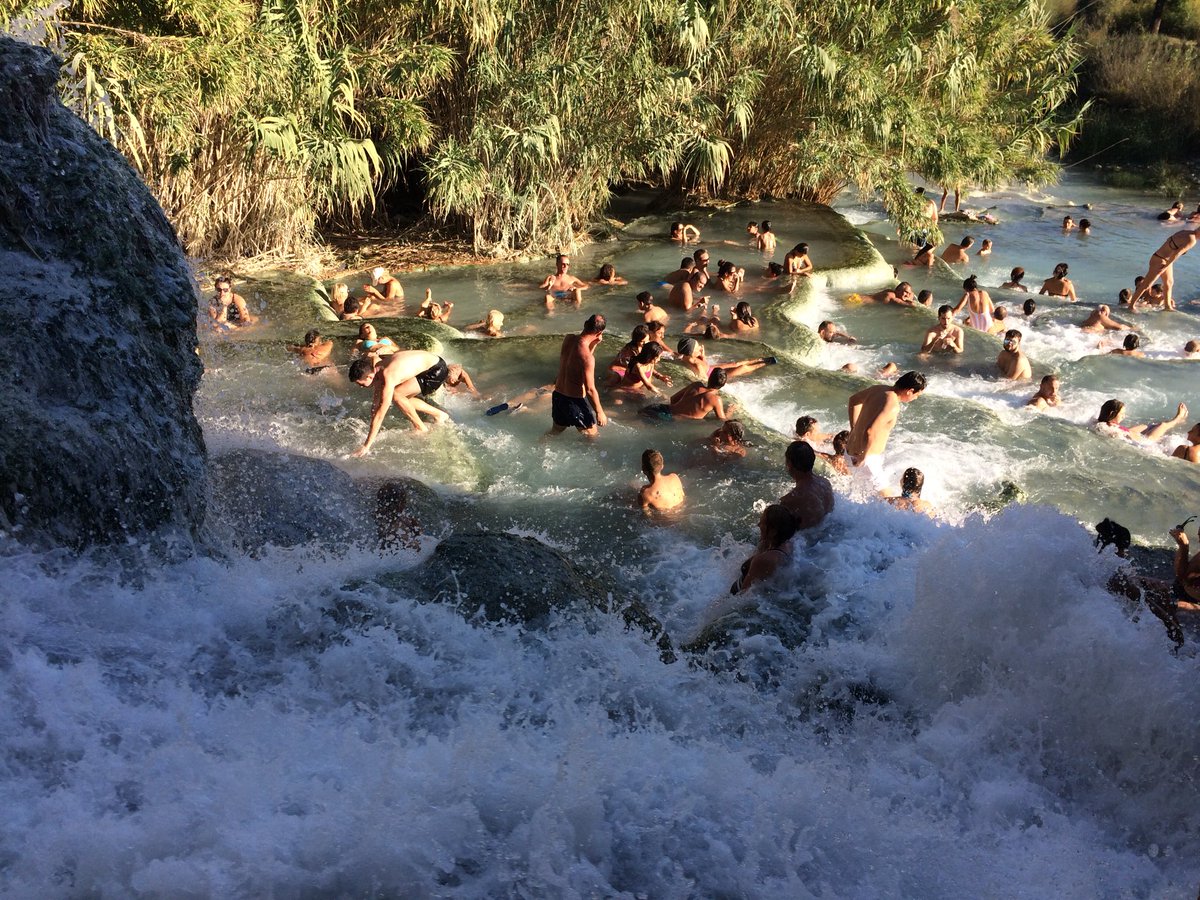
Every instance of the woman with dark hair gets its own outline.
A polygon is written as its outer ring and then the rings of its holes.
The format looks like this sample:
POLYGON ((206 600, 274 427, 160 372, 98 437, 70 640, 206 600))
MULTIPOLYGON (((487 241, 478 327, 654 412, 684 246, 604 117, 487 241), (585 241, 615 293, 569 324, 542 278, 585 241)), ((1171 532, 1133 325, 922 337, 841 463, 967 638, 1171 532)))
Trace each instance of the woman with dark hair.
POLYGON ((746 591, 755 584, 772 577, 789 556, 784 546, 798 530, 798 523, 794 515, 782 505, 772 504, 764 509, 759 522, 760 539, 753 555, 743 563, 738 579, 731 585, 730 593, 736 595, 746 591))
POLYGON ((731 311, 730 330, 737 333, 757 330, 759 325, 757 318, 753 315, 750 305, 745 301, 740 301, 731 311))
POLYGON ((1077 298, 1073 284, 1067 277, 1069 265, 1064 262, 1056 265, 1052 277, 1043 281, 1039 294, 1065 298, 1071 302, 1075 302, 1077 298))
POLYGON ((653 379, 657 378, 669 386, 671 382, 668 377, 657 372, 656 367, 657 362, 662 353, 662 346, 656 343, 646 343, 620 376, 615 371, 610 378, 609 387, 618 390, 635 393, 644 391, 657 395, 661 393, 653 383, 653 379))
POLYGON ((767 220, 763 220, 758 226, 757 245, 759 250, 768 253, 773 253, 776 248, 776 238, 767 220))
POLYGON ((617 275, 614 264, 606 263, 601 266, 595 279, 594 283, 598 285, 624 285, 629 284, 627 280, 617 275))
POLYGON ((813 271, 814 267, 809 256, 809 246, 805 243, 799 243, 785 256, 784 264, 787 274, 809 276, 813 271))
POLYGON ((955 317, 965 308, 969 308, 968 323, 972 328, 985 332, 990 332, 993 326, 994 305, 987 291, 978 287, 977 275, 973 274, 963 281, 964 294, 952 312, 955 317))
POLYGON ((726 293, 734 293, 739 290, 745 275, 745 270, 726 260, 719 260, 717 275, 715 281, 726 293))
POLYGON ((1189 411, 1184 403, 1178 404, 1177 413, 1173 419, 1158 423, 1126 426, 1122 424, 1125 414, 1125 403, 1114 398, 1103 402, 1097 420, 1097 429, 1104 433, 1113 435, 1122 434, 1139 441, 1155 441, 1161 438, 1170 430, 1186 420, 1189 411))
POLYGON ((901 481, 901 492, 899 496, 886 498, 888 503, 898 508, 928 514, 932 514, 932 507, 928 502, 921 498, 924 482, 924 475, 918 468, 910 467, 904 471, 901 481))

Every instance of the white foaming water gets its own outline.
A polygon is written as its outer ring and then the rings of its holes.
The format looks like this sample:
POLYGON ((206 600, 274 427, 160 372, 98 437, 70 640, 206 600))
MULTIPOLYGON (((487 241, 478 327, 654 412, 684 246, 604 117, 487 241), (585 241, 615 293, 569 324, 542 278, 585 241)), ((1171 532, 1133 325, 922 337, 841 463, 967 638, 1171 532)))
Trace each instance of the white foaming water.
MULTIPOLYGON (((1117 561, 1097 554, 1078 523, 1111 515, 1154 543, 1196 503, 1200 476, 1162 451, 1096 435, 1089 429, 1102 400, 1120 395, 1133 422, 1161 418, 1195 393, 1195 366, 1168 356, 1196 324, 1195 310, 1142 316, 1150 359, 1102 358, 1072 324, 1086 312, 1043 296, 1024 332, 1036 372, 1059 371, 1065 404, 1047 415, 1024 408, 1034 386, 1008 387, 991 377, 999 341, 970 333, 963 361, 919 361, 914 352, 932 312, 844 304, 841 291, 746 291, 760 315, 777 303, 802 326, 833 318, 861 339, 858 346, 808 346, 768 313, 756 340, 707 342, 714 360, 779 354, 780 364, 730 382, 755 446, 742 462, 715 461, 700 445, 715 423, 649 424, 621 406, 595 446, 568 434, 547 442, 548 400, 490 418, 482 410, 546 382, 556 368, 559 333, 598 309, 610 317, 603 363, 635 322, 632 297, 678 264, 681 249, 651 240, 663 222, 641 220, 646 239, 588 248, 576 271, 614 258, 629 287, 591 290, 584 309, 545 313, 534 289, 547 264, 406 276, 410 299, 431 285, 467 322, 498 306, 520 337, 491 342, 428 329, 474 375, 485 398, 439 397, 458 424, 418 437, 391 419, 367 461, 345 458, 364 438, 370 395, 347 385, 344 371, 301 376, 278 344, 311 328, 311 309, 293 296, 248 292, 265 326, 202 346, 208 372, 196 404, 210 450, 274 448, 330 460, 355 476, 412 475, 434 485, 444 509, 427 527, 422 552, 389 557, 317 546, 161 564, 132 547, 79 559, 3 545, 0 675, 3 757, 0 893, 13 896, 337 896, 1194 897, 1197 884, 1197 658, 1191 643, 1173 657, 1160 623, 1103 590, 1117 561), (893 483, 908 465, 922 468, 939 520, 845 497, 819 532, 798 537, 776 594, 763 593, 727 641, 668 665, 647 637, 611 616, 560 617, 546 630, 471 625, 444 606, 415 604, 385 576, 418 563, 442 533, 483 527, 534 536, 572 556, 584 571, 617 573, 677 642, 696 634, 754 547, 760 510, 786 490, 778 459, 799 414, 814 414, 829 433, 845 427, 846 401, 886 361, 930 372, 930 390, 904 409, 884 466, 893 483), (689 493, 683 515, 656 523, 632 508, 640 452, 660 448, 689 493), (1009 480, 1044 507, 1013 507, 985 522, 977 512, 1009 480)), ((1076 199, 1095 192, 1097 233, 1089 243, 1062 236, 1028 198, 1000 194, 995 255, 976 270, 991 290, 1018 263, 1034 285, 1065 254, 1082 295, 1110 297, 1161 234, 1135 207, 1158 202, 1072 184, 1076 199)), ((818 269, 840 253, 823 220, 784 206, 698 218, 715 251, 755 271, 765 262, 741 241, 746 218, 769 214, 785 253, 793 240, 809 240, 818 269)), ((938 303, 958 301, 956 278, 903 272, 938 303)), ((900 261, 875 208, 862 204, 851 218, 870 226, 889 260, 900 261)), ((341 356, 352 341, 353 324, 329 324, 341 356)), ((667 333, 673 347, 684 318, 677 311, 667 333)), ((1184 297, 1194 270, 1179 266, 1184 297)))

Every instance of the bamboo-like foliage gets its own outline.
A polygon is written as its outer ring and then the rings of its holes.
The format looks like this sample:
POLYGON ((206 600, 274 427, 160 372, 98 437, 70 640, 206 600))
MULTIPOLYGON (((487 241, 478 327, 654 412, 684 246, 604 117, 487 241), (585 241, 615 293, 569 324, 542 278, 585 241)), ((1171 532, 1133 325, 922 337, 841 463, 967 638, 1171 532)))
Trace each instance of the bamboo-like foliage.
MULTIPOLYGON (((1039 0, 920 0, 882 4, 864 0, 486 0, 411 0, 401 5, 370 0, 200 0, 63 0, 47 19, 68 60, 63 93, 74 107, 125 152, 156 191, 192 253, 236 255, 292 246, 310 238, 319 220, 357 221, 414 161, 429 212, 462 228, 482 251, 569 246, 605 206, 611 184, 643 179, 683 193, 789 195, 826 202, 847 184, 882 191, 902 227, 917 216, 907 178, 912 172, 942 184, 991 187, 1012 179, 1045 180, 1053 175, 1045 153, 1068 138, 1076 124, 1058 113, 1073 88, 1076 57, 1071 40, 1053 37, 1039 0)), ((0 22, 30 13, 31 0, 0 0, 0 22)))

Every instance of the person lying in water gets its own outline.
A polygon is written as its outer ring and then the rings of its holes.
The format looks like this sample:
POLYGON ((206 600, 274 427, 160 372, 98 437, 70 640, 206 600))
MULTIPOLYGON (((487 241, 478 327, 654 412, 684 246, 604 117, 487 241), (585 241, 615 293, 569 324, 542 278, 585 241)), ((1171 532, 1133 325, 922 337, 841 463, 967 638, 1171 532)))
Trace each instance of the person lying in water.
POLYGON ((824 341, 828 343, 857 344, 857 339, 846 332, 841 330, 836 324, 829 320, 825 320, 820 323, 818 327, 818 336, 824 341))
POLYGON ((751 373, 765 366, 774 364, 775 357, 757 358, 725 363, 708 363, 705 346, 695 338, 683 337, 677 344, 676 361, 684 366, 701 381, 707 381, 712 372, 719 368, 724 370, 727 380, 751 373))
POLYGON ((1081 330, 1092 333, 1102 333, 1109 330, 1115 331, 1128 330, 1135 330, 1132 325, 1113 318, 1110 314, 1110 307, 1106 304, 1100 304, 1078 325, 1081 330))
POLYGON ((465 332, 477 331, 487 337, 499 338, 503 336, 503 329, 505 318, 504 314, 498 309, 490 309, 482 321, 467 325, 461 329, 465 332))
POLYGON ((1138 441, 1149 442, 1158 440, 1175 427, 1185 421, 1188 411, 1184 402, 1178 405, 1176 416, 1172 419, 1157 423, 1126 426, 1122 424, 1125 417, 1125 403, 1114 398, 1103 402, 1097 420, 1097 431, 1112 435, 1122 435, 1138 441))
POLYGON ((1110 350, 1108 355, 1120 355, 1140 358, 1145 356, 1144 352, 1140 350, 1140 339, 1138 335, 1134 333, 1129 333, 1125 338, 1122 347, 1110 350))
POLYGON ((442 303, 435 302, 432 297, 432 290, 427 288, 425 296, 417 313, 418 317, 424 318, 441 323, 448 323, 455 303, 446 300, 442 303))
POLYGON ((655 510, 661 511, 676 508, 684 502, 685 496, 682 482, 678 474, 662 472, 665 464, 662 454, 654 449, 647 449, 642 453, 641 468, 649 484, 639 489, 638 500, 639 505, 644 512, 655 510))
POLYGON ((1200 463, 1200 423, 1196 423, 1189 431, 1186 436, 1189 443, 1181 444, 1172 451, 1171 457, 1193 463, 1200 463))
POLYGON ((643 408, 640 412, 647 417, 665 420, 676 419, 704 419, 712 412, 720 421, 729 418, 737 407, 736 402, 725 407, 718 391, 725 386, 727 379, 724 369, 715 368, 706 382, 696 381, 679 391, 671 397, 669 404, 659 404, 643 408))

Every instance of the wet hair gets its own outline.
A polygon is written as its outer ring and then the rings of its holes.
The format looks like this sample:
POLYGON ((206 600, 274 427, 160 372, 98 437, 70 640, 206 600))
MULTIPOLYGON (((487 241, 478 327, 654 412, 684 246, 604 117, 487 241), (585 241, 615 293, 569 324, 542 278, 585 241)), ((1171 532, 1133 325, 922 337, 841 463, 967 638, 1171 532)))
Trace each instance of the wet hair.
POLYGON ((772 276, 781 276, 784 272, 784 268, 782 264, 774 262, 770 262, 768 265, 768 270, 772 276))
POLYGON ((770 225, 768 220, 762 220, 759 225, 759 230, 760 234, 770 232, 770 225))
POLYGON ((757 321, 753 315, 749 303, 745 301, 739 301, 734 310, 736 319, 747 325, 754 325, 757 321))
POLYGON ((693 252, 693 259, 699 266, 699 257, 702 253, 707 254, 708 252, 706 248, 698 248, 693 252))
POLYGON ((992 239, 988 238, 984 238, 981 247, 992 247, 993 243, 992 239))
POLYGON ((917 298, 918 302, 923 305, 930 305, 933 298, 933 290, 925 289, 920 291, 917 298))
POLYGON ((1068 264, 1064 262, 1060 262, 1055 267, 1053 273, 1053 278, 1064 278, 1068 274, 1069 268, 1068 264))
POLYGON ((901 376, 894 384, 895 391, 905 391, 910 390, 919 393, 925 389, 927 381, 924 375, 915 371, 910 371, 901 376))
POLYGON ((768 532, 774 535, 777 545, 782 545, 794 536, 799 527, 799 522, 793 514, 786 508, 779 504, 771 504, 765 508, 762 515, 764 524, 768 532))
POLYGON ((907 288, 911 291, 911 284, 906 281, 902 281, 897 284, 893 290, 897 294, 901 293, 902 289, 907 288))
POLYGON ((683 223, 679 222, 673 222, 670 227, 671 234, 675 234, 681 232, 683 229, 683 223))
POLYGON ((832 447, 836 455, 844 455, 847 451, 850 434, 850 430, 843 430, 835 434, 832 440, 832 447))
POLYGON ((664 350, 659 343, 647 343, 640 351, 635 359, 636 363, 644 365, 654 363, 659 357, 664 350))
POLYGON ((374 371, 374 363, 367 357, 362 357, 352 362, 349 368, 348 374, 350 382, 357 382, 367 374, 374 371))
POLYGON ((1119 555, 1123 555, 1130 547, 1133 540, 1129 529, 1105 517, 1096 527, 1097 536, 1094 544, 1101 550, 1110 545, 1114 546, 1119 555))
POLYGON ((966 235, 961 239, 960 245, 962 248, 966 248, 972 245, 974 241, 974 237, 970 235, 966 235))
POLYGON ((690 257, 682 258, 680 268, 682 269, 689 270, 695 268, 695 260, 690 257))
POLYGON ((818 328, 818 332, 825 330, 827 327, 831 327, 835 324, 829 320, 824 320, 819 324, 818 328))
POLYGON ((661 332, 665 330, 665 323, 658 321, 646 323, 646 325, 649 335, 652 335, 657 332, 661 332))
POLYGON ((973 274, 963 281, 962 286, 964 291, 973 291, 978 289, 978 280, 976 275, 973 274))
POLYGON ((1124 340, 1124 350, 1137 350, 1140 346, 1140 337, 1135 333, 1129 333, 1124 340))
POLYGON ((1041 380, 1040 385, 1043 387, 1058 381, 1058 376, 1052 373, 1044 376, 1041 380))
POLYGON ((643 303, 650 304, 653 300, 651 293, 647 291, 643 291, 637 294, 636 299, 639 305, 643 303))
POLYGON ((938 312, 939 317, 946 313, 953 313, 953 307, 947 304, 944 304, 939 307, 938 312))
POLYGON ((1143 275, 1135 276, 1134 281, 1135 288, 1139 287, 1146 277, 1143 275))
POLYGON ((1088 229, 1091 227, 1091 223, 1089 219, 1085 218, 1080 220, 1079 225, 1080 229, 1088 229))
POLYGON ((1071 216, 1069 215, 1063 217, 1063 223, 1064 225, 1068 223, 1073 221, 1071 216))
POLYGON ((358 334, 359 339, 363 340, 367 339, 367 336, 374 327, 371 323, 365 321, 360 324, 358 334))
POLYGON ((705 329, 704 336, 706 340, 717 340, 721 339, 721 334, 718 328, 715 324, 710 323, 705 329))
POLYGON ((321 337, 320 332, 316 329, 311 329, 304 335, 304 346, 313 346, 321 337))
POLYGON ((639 324, 632 329, 631 336, 631 342, 636 343, 641 342, 646 340, 649 334, 649 330, 645 324, 639 324))
POLYGON ((801 416, 796 420, 795 427, 795 433, 802 438, 805 435, 814 429, 817 424, 817 419, 812 416, 801 416))
POLYGON ((680 356, 693 356, 699 353, 701 346, 699 342, 694 338, 685 336, 678 341, 677 346, 677 351, 680 356))
POLYGON ((707 387, 719 389, 726 385, 728 378, 727 371, 723 368, 717 366, 709 375, 707 383, 707 387))
POLYGON ((924 476, 920 469, 913 467, 905 469, 901 479, 901 486, 902 496, 907 498, 914 497, 919 497, 923 488, 924 480, 924 476))
POLYGON ((1023 308, 1024 315, 1032 315, 1036 310, 1037 306, 1036 301, 1032 298, 1028 298, 1024 301, 1023 308))
POLYGON ((1102 404, 1097 420, 1097 422, 1110 425, 1124 408, 1125 404, 1121 401, 1114 398, 1107 400, 1102 404))
POLYGON ((350 296, 345 300, 343 308, 345 313, 350 314, 355 314, 363 307, 362 299, 354 296, 350 296))
POLYGON ((745 443, 745 429, 742 423, 737 420, 727 420, 725 424, 722 426, 722 430, 736 442, 740 444, 745 443))
POLYGON ((583 332, 585 334, 600 334, 604 332, 606 325, 606 318, 601 314, 592 314, 585 322, 583 332))
POLYGON ((1008 312, 1006 307, 1002 306, 998 306, 994 308, 993 313, 994 319, 998 321, 1002 321, 1007 318, 1008 312))
POLYGON ((1016 329, 1010 329, 1005 332, 1004 340, 1005 344, 1011 341, 1017 341, 1021 340, 1023 336, 1021 331, 1016 329))
POLYGON ((490 328, 494 328, 498 329, 503 327, 504 319, 504 315, 500 310, 494 309, 490 309, 486 315, 484 321, 486 326, 490 328))
POLYGON ((1184 346, 1184 352, 1200 352, 1200 341, 1193 339, 1188 341, 1184 346))
POLYGON ((785 451, 785 461, 788 466, 797 472, 804 474, 813 472, 816 457, 814 449, 805 441, 797 440, 790 443, 785 451))
POLYGON ((1119 304, 1127 304, 1131 295, 1131 291, 1127 288, 1122 288, 1118 295, 1119 304))
POLYGON ((615 266, 610 263, 605 263, 599 269, 596 280, 611 280, 616 274, 615 266))
POLYGON ((736 267, 733 262, 725 260, 718 260, 718 277, 723 277, 732 274, 736 271, 736 267))
POLYGON ((645 449, 641 458, 641 466, 643 473, 650 477, 658 473, 663 469, 665 462, 661 453, 655 449, 645 449))
POLYGON ((1019 266, 1013 268, 1010 273, 1010 281, 1015 282, 1020 282, 1026 274, 1024 268, 1019 266))

